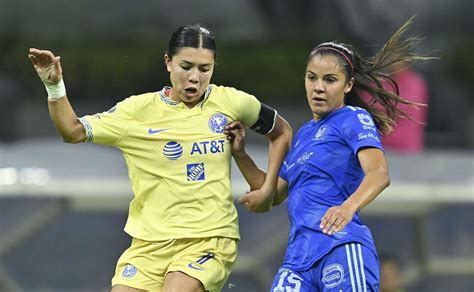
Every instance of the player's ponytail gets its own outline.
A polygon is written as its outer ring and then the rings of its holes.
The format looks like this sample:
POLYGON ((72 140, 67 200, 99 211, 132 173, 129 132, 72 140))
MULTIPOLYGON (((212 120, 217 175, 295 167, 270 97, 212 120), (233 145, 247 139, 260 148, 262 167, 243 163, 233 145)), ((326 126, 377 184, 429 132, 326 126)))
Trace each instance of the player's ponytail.
POLYGON ((399 96, 399 90, 398 85, 390 76, 385 73, 387 67, 399 62, 404 62, 409 65, 417 61, 433 59, 433 57, 418 55, 412 52, 414 48, 422 39, 415 37, 402 39, 403 34, 410 28, 414 17, 410 17, 392 36, 375 56, 371 58, 364 58, 349 45, 334 41, 329 43, 325 43, 316 47, 311 51, 309 60, 317 54, 331 54, 337 58, 348 81, 354 77, 354 85, 351 91, 345 97, 345 104, 360 107, 365 109, 371 114, 378 129, 381 134, 386 134, 392 131, 395 123, 395 117, 399 116, 411 119, 408 115, 397 107, 398 104, 406 104, 416 107, 425 105, 412 102, 399 96), (370 95, 370 100, 364 100, 361 96, 367 93, 370 95), (391 88, 384 88, 383 83, 389 84, 391 88), (330 44, 331 48, 327 49, 328 45, 322 46, 325 44, 330 44))

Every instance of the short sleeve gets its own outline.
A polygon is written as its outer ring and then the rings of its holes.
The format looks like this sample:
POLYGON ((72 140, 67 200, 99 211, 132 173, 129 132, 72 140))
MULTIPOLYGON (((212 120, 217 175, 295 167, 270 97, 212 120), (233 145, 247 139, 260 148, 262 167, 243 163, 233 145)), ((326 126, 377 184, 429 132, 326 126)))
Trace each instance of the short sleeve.
POLYGON ((377 128, 370 114, 365 110, 357 108, 353 108, 349 113, 349 117, 344 124, 343 128, 343 132, 347 142, 355 154, 362 148, 370 147, 377 148, 383 150, 383 147, 378 133, 377 128))
POLYGON ((284 180, 288 182, 289 180, 288 175, 289 165, 292 164, 292 156, 294 149, 299 143, 300 138, 304 136, 303 131, 305 128, 307 124, 305 124, 299 129, 293 138, 290 148, 286 155, 282 164, 279 171, 279 177, 284 180))
POLYGON ((133 119, 134 111, 134 107, 133 96, 118 103, 113 107, 110 110, 92 115, 87 115, 83 117, 79 118, 79 120, 83 125, 86 131, 86 135, 87 137, 86 142, 91 142, 99 144, 114 145, 124 134, 133 119))
POLYGON ((237 114, 237 119, 241 121, 246 127, 252 126, 258 119, 261 107, 261 103, 256 97, 252 95, 239 90, 233 89, 234 100, 237 106, 238 113, 237 114))

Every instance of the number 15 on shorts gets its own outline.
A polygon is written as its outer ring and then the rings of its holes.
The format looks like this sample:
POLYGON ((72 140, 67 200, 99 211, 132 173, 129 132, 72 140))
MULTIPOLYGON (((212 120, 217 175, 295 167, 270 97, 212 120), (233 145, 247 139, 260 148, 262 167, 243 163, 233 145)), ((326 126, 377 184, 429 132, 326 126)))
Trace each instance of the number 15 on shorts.
POLYGON ((273 286, 271 291, 274 292, 298 292, 300 291, 302 278, 288 269, 283 268, 281 269, 280 269, 278 274, 274 281, 273 286), (275 287, 275 283, 276 281, 276 285, 275 287))

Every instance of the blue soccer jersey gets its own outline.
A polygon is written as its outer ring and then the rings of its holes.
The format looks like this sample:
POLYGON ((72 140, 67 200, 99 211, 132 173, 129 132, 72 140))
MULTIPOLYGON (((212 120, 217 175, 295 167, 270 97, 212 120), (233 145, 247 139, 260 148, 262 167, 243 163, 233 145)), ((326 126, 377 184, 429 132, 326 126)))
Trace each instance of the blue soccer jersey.
POLYGON ((350 106, 346 106, 331 113, 326 117, 317 121, 312 120, 303 125, 294 137, 290 150, 287 155, 280 171, 280 177, 288 182, 289 186, 288 205, 288 210, 290 221, 290 231, 287 252, 282 267, 301 271, 309 269, 312 265, 336 246, 349 242, 358 242, 375 252, 372 236, 368 228, 362 222, 357 212, 352 220, 342 231, 329 235, 323 233, 319 227, 322 217, 330 207, 340 205, 358 188, 364 176, 362 169, 357 156, 358 151, 366 147, 373 147, 383 150, 377 130, 372 118, 366 110, 350 106))

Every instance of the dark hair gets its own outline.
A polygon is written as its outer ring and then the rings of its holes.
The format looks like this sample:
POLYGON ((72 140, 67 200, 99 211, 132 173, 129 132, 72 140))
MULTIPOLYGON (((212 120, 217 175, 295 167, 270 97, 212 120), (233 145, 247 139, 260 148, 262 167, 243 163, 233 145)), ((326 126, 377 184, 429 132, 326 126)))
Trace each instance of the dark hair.
POLYGON ((169 42, 168 49, 164 52, 171 58, 178 53, 179 50, 184 47, 201 48, 212 50, 214 54, 214 60, 218 59, 217 58, 217 49, 214 36, 212 34, 208 29, 198 24, 193 24, 191 25, 182 26, 173 33, 169 42))
POLYGON ((347 81, 354 77, 354 85, 351 91, 345 97, 345 104, 360 107, 365 109, 371 114, 378 129, 381 134, 386 134, 391 132, 395 124, 395 117, 399 116, 405 118, 412 119, 409 115, 400 110, 397 106, 399 104, 406 104, 415 107, 427 105, 412 102, 399 96, 399 91, 398 84, 388 75, 384 73, 384 69, 393 64, 402 61, 407 62, 410 64, 416 61, 434 59, 432 57, 417 55, 410 51, 422 40, 417 37, 412 37, 401 41, 401 36, 408 30, 414 17, 412 17, 401 26, 374 57, 370 58, 364 58, 359 54, 349 45, 335 41, 318 45, 311 52, 309 56, 308 63, 315 55, 325 55, 330 54, 336 57, 343 71, 347 81), (383 80, 388 81, 394 92, 389 91, 383 87, 383 80), (367 102, 360 96, 365 92, 371 94, 371 100, 367 102), (381 105, 383 109, 373 106, 377 103, 381 105))

